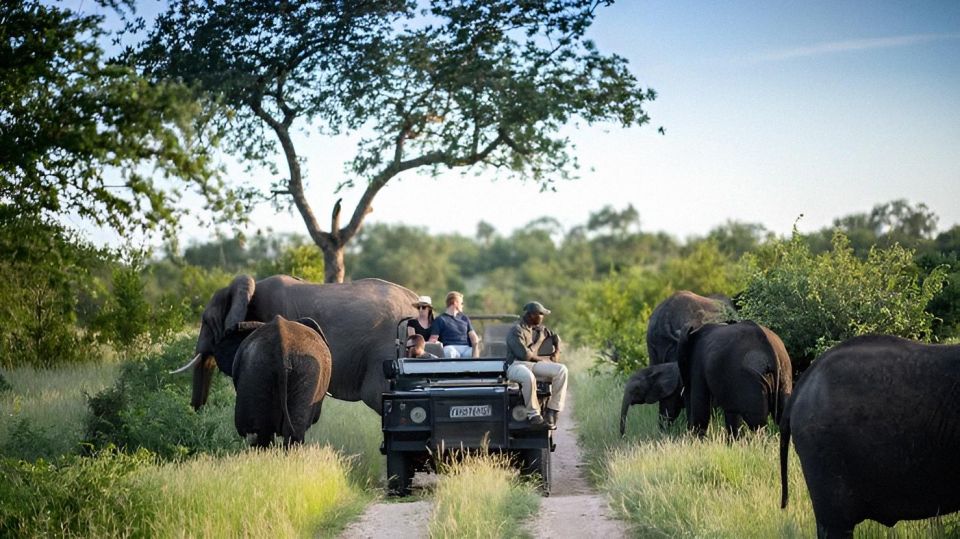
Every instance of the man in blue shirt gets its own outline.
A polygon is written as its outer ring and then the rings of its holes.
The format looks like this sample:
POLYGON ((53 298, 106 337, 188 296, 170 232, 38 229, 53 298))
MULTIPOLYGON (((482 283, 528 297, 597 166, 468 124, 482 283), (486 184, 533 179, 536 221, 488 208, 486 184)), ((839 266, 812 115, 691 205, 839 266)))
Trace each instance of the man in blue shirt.
POLYGON ((449 358, 459 358, 478 357, 479 353, 478 343, 479 339, 469 319, 462 311, 463 303, 463 295, 456 291, 450 291, 446 297, 446 311, 435 319, 431 327, 431 334, 429 342, 442 342, 444 357, 449 358))

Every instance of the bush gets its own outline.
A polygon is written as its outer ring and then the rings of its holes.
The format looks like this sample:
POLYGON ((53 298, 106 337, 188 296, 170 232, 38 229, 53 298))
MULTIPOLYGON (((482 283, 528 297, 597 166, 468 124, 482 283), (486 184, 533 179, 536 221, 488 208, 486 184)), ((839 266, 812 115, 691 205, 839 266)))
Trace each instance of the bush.
POLYGON ((934 268, 921 282, 921 273, 913 261, 913 252, 896 245, 883 249, 872 247, 865 262, 855 256, 845 235, 838 230, 833 237, 832 250, 814 256, 799 234, 795 230, 792 239, 775 243, 746 259, 753 272, 741 300, 741 316, 768 326, 782 338, 794 362, 794 368, 802 371, 818 355, 843 340, 867 333, 887 334, 920 340, 929 339, 934 316, 924 309, 943 286, 945 274, 943 267, 934 268))
POLYGON ((167 374, 192 355, 193 340, 187 336, 174 342, 161 353, 125 365, 116 384, 89 399, 90 414, 86 421, 86 440, 94 449, 113 445, 129 452, 143 447, 166 459, 176 459, 199 452, 219 452, 239 450, 244 445, 233 429, 233 388, 226 376, 216 376, 211 391, 209 403, 197 413, 190 407, 191 385, 190 376, 167 374))
POLYGON ((9 459, 0 459, 0 476, 4 477, 0 487, 0 537, 99 537, 132 535, 129 527, 139 525, 145 507, 156 493, 146 489, 137 489, 129 479, 133 472, 153 461, 148 452, 139 452, 133 455, 122 455, 113 450, 107 450, 88 458, 73 456, 62 458, 51 464, 42 460, 34 462, 9 459))

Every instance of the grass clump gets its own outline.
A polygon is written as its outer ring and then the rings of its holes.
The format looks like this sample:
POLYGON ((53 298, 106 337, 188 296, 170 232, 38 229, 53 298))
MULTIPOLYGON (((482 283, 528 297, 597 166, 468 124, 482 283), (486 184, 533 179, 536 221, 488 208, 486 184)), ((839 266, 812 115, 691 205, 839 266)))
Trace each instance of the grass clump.
POLYGON ((183 462, 162 464, 152 453, 142 450, 130 455, 110 449, 89 457, 69 456, 52 463, 2 459, 0 467, 4 480, 0 485, 0 537, 263 537, 290 538, 310 536, 332 537, 363 509, 370 496, 349 479, 348 463, 331 449, 306 446, 292 450, 249 451, 222 458, 206 456, 183 462))
POLYGON ((351 459, 350 473, 354 481, 369 488, 378 488, 385 471, 385 459, 378 449, 383 439, 380 416, 361 401, 355 402, 342 401, 327 397, 323 403, 323 410, 319 421, 307 431, 306 443, 329 446, 351 459))
POLYGON ((523 521, 535 512, 539 505, 539 496, 533 483, 521 480, 517 471, 510 463, 506 456, 493 454, 482 454, 465 457, 462 461, 452 463, 445 467, 435 490, 436 507, 429 525, 430 537, 491 538, 529 536, 521 531, 523 521))

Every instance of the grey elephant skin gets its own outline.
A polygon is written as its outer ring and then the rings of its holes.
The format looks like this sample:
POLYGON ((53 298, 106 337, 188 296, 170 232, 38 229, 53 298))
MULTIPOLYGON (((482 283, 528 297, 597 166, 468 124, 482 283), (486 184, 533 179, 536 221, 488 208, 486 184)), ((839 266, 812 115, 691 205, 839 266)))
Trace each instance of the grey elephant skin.
POLYGON ((255 435, 253 446, 268 447, 277 435, 283 438, 285 446, 303 443, 307 429, 319 420, 322 402, 330 384, 331 366, 330 350, 321 328, 313 320, 289 321, 278 315, 270 323, 246 322, 240 325, 253 330, 240 344, 233 362, 233 382, 236 390, 235 425, 239 436, 255 435))
POLYGON ((229 335, 227 330, 244 321, 268 322, 278 315, 290 320, 308 317, 316 321, 327 335, 332 358, 332 371, 329 392, 335 398, 348 401, 361 400, 379 414, 381 394, 389 387, 382 371, 382 361, 396 356, 395 343, 396 326, 400 319, 417 315, 413 306, 417 299, 416 294, 401 286, 378 279, 365 279, 341 284, 314 284, 283 275, 273 276, 257 281, 246 275, 240 275, 227 287, 219 290, 214 294, 202 315, 202 324, 196 347, 199 361, 193 369, 193 390, 191 404, 196 410, 206 403, 212 378, 218 366, 226 375, 232 375, 232 353, 239 344, 236 337, 229 335))
POLYGON ((712 405, 723 409, 728 434, 738 436, 742 422, 753 431, 763 426, 771 414, 778 422, 792 391, 792 368, 789 356, 781 340, 774 332, 752 321, 741 321, 727 324, 707 323, 697 329, 688 328, 678 343, 678 362, 682 380, 689 427, 701 437, 705 433, 710 419, 712 405))
MULTIPOLYGON (((621 410, 619 431, 621 436, 625 435, 627 417, 629 409, 632 405, 657 403, 663 401, 670 403, 677 403, 682 402, 681 389, 683 388, 679 367, 676 361, 647 367, 636 372, 630 377, 625 385, 621 410)), ((678 404, 667 404, 675 409, 680 409, 678 404)))
MULTIPOLYGON (((690 327, 697 328, 706 323, 727 321, 738 317, 730 299, 720 296, 704 297, 689 291, 678 291, 657 305, 653 311, 648 322, 646 337, 650 366, 673 362, 677 362, 677 346, 683 331, 690 327)), ((683 400, 679 398, 667 398, 659 402, 659 413, 662 425, 668 424, 677 418, 683 407, 683 400)))
POLYGON ((803 375, 781 421, 780 459, 783 508, 788 500, 787 455, 792 434, 812 502, 819 538, 852 537, 855 525, 868 518, 890 527, 900 520, 920 519, 952 513, 960 508, 960 346, 930 345, 890 336, 862 336, 847 341, 825 352, 803 375))

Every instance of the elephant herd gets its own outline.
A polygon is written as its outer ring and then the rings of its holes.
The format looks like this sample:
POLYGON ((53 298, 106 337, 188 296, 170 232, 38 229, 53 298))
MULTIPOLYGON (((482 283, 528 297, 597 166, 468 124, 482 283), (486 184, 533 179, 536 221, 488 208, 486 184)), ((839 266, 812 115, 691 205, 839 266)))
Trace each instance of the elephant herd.
POLYGON ((783 343, 772 330, 750 321, 737 321, 731 304, 722 298, 704 297, 680 291, 657 306, 651 315, 646 338, 651 365, 632 375, 625 386, 620 419, 620 435, 624 434, 630 405, 658 403, 661 426, 671 423, 685 409, 690 429, 702 436, 714 406, 722 410, 728 432, 737 437, 743 424, 756 431, 771 415, 780 427, 781 507, 786 507, 788 496, 787 468, 789 444, 792 436, 812 502, 819 538, 852 537, 855 525, 869 518, 891 527, 899 521, 925 518, 960 511, 960 345, 929 345, 891 336, 869 335, 851 339, 823 353, 793 386, 793 368, 783 343))
MULTIPOLYGON (((702 436, 715 406, 722 410, 728 433, 738 437, 743 425, 756 431, 772 417, 780 426, 780 460, 783 508, 788 500, 787 457, 792 436, 813 504, 819 537, 852 537, 854 526, 867 518, 886 524, 960 511, 960 346, 923 344, 895 337, 874 335, 854 338, 827 351, 793 384, 794 369, 784 344, 772 330, 752 321, 740 320, 730 300, 682 291, 670 297, 653 309, 646 332, 650 366, 635 373, 626 383, 620 415, 620 431, 623 435, 630 405, 658 403, 661 425, 670 424, 685 410, 689 428, 702 436)), ((414 316, 417 296, 407 288, 374 278, 339 284, 313 284, 283 275, 257 280, 243 274, 215 293, 204 311, 194 359, 181 369, 193 373, 192 405, 196 409, 205 404, 216 369, 231 377, 237 391, 235 422, 239 435, 252 437, 255 445, 267 445, 279 434, 287 444, 303 441, 307 429, 318 420, 323 396, 364 403, 379 414, 381 394, 388 388, 381 366, 384 358, 394 357, 397 321, 414 316)))

